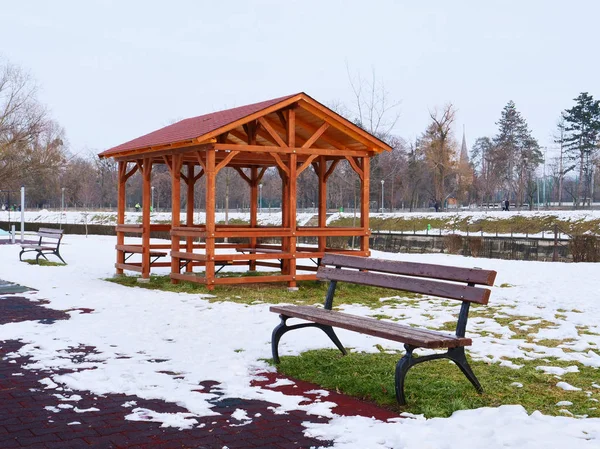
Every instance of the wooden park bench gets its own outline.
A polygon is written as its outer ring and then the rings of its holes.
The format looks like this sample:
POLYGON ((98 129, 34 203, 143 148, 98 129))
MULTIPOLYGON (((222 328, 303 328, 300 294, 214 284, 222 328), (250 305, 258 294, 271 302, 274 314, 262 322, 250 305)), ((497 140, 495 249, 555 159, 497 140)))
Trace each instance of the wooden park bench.
POLYGON ((63 236, 63 230, 48 228, 39 228, 37 235, 39 238, 38 244, 25 244, 21 245, 21 251, 19 254, 19 259, 22 260, 22 253, 33 251, 37 253, 35 262, 39 264, 39 258, 43 257, 47 260, 46 254, 52 254, 56 256, 65 264, 66 263, 59 253, 60 244, 63 236))
POLYGON ((272 332, 272 353, 275 363, 279 363, 278 345, 282 335, 291 330, 307 327, 316 327, 324 331, 345 356, 346 350, 332 328, 336 327, 403 343, 407 353, 396 364, 395 379, 395 390, 398 403, 405 406, 404 381, 409 368, 419 363, 442 358, 450 359, 458 366, 479 393, 484 392, 466 359, 464 347, 472 344, 472 340, 465 337, 469 308, 471 303, 488 304, 490 290, 476 285, 492 286, 496 276, 495 271, 438 265, 386 260, 326 253, 316 274, 318 279, 330 281, 324 307, 293 305, 271 306, 269 311, 280 314, 281 322, 272 332), (407 325, 339 312, 332 309, 336 286, 338 281, 399 290, 426 295, 423 300, 431 296, 458 300, 462 302, 454 334, 413 327, 407 325), (413 352, 416 348, 446 349, 446 352, 414 357, 413 352), (290 318, 298 318, 308 322, 290 325, 285 322, 290 318))

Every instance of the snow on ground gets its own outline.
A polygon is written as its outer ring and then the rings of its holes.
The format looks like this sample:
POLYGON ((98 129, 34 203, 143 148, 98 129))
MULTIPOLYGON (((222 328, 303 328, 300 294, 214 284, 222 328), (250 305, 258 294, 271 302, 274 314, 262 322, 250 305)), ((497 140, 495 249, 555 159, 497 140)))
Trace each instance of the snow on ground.
MULTIPOLYGON (((402 211, 390 213, 371 213, 371 218, 441 218, 446 219, 470 217, 470 223, 484 218, 495 219, 508 219, 517 215, 525 217, 542 217, 553 216, 561 220, 593 220, 600 219, 600 210, 567 210, 515 211, 505 212, 496 210, 488 211, 476 211, 467 210, 436 213, 432 212, 412 212, 402 211)), ((63 212, 44 209, 40 210, 26 210, 24 216, 25 222, 40 223, 97 224, 112 225, 116 224, 117 211, 111 212, 89 211, 82 210, 78 211, 70 210, 63 212)), ((260 225, 281 225, 281 212, 277 209, 263 208, 258 215, 260 225)), ((17 230, 20 222, 21 213, 17 211, 0 211, 0 222, 9 222, 17 224, 17 230)), ((150 219, 154 223, 171 223, 171 212, 153 212, 150 219)), ((309 210, 297 214, 298 225, 304 225, 318 212, 309 210)), ((125 222, 129 224, 141 223, 142 217, 142 212, 127 212, 125 222)), ((231 210, 228 215, 229 220, 240 220, 249 221, 249 213, 231 210)), ((335 212, 328 217, 328 223, 336 220, 341 217, 350 218, 354 216, 353 212, 335 212)), ((194 223, 204 223, 205 219, 204 211, 194 212, 194 223)), ((225 222, 225 213, 221 211, 216 213, 216 222, 225 222)), ((181 213, 181 221, 185 222, 185 213, 181 213)))
MULTIPOLYGON (((209 303, 205 295, 163 292, 124 287, 101 280, 113 274, 115 237, 66 235, 61 252, 70 265, 62 267, 42 267, 18 262, 18 246, 0 245, 0 278, 39 289, 29 297, 49 299, 49 307, 61 310, 91 308, 95 312, 86 314, 73 310, 69 320, 59 320, 50 326, 36 322, 11 323, 0 326, 0 340, 19 339, 26 343, 18 354, 31 356, 35 362, 27 368, 48 371, 45 388, 67 387, 75 391, 90 391, 96 394, 120 393, 174 402, 186 408, 188 413, 164 415, 148 409, 133 408, 127 419, 159 421, 164 425, 187 427, 196 425, 195 417, 215 414, 209 401, 214 395, 198 391, 198 383, 207 380, 218 381, 225 397, 265 400, 277 404, 280 413, 296 409, 332 418, 328 424, 306 424, 306 432, 313 437, 335 440, 335 448, 480 448, 600 447, 600 418, 549 417, 536 412, 530 415, 519 405, 461 411, 446 419, 401 419, 385 422, 359 417, 338 417, 332 411, 334 404, 326 401, 300 405, 304 398, 249 385, 253 378, 273 369, 260 359, 270 358, 270 335, 278 320, 263 303, 248 305, 227 302, 209 303), (62 354, 67 350, 81 345, 95 346, 98 352, 76 364, 62 354), (51 374, 56 368, 95 368, 64 375, 51 374), (165 372, 181 373, 175 377, 165 372)), ((534 342, 508 338, 513 332, 492 319, 472 317, 468 331, 475 336, 485 330, 488 334, 475 338, 469 354, 476 359, 502 363, 518 370, 517 365, 504 358, 540 359, 540 371, 561 375, 561 371, 549 369, 547 356, 600 368, 600 297, 597 286, 600 264, 567 264, 466 258, 441 254, 412 255, 374 252, 373 256, 498 270, 490 302, 496 317, 514 318, 513 324, 532 331, 534 342), (535 342, 549 338, 570 340, 555 347, 547 347, 535 342), (577 331, 582 325, 592 333, 580 338, 577 331), (551 327, 536 327, 541 319, 553 323, 551 327)), ((381 307, 375 310, 359 305, 344 306, 347 312, 366 315, 383 314, 420 325, 439 325, 452 320, 458 306, 444 306, 442 301, 418 302, 412 307, 394 308, 382 297, 381 307)), ((308 349, 330 347, 327 337, 315 329, 307 329, 281 341, 281 354, 297 354, 308 349)), ((338 335, 346 345, 364 351, 377 351, 376 343, 388 348, 402 348, 395 343, 341 330, 338 335)), ((557 379, 557 388, 593 390, 595 385, 570 385, 557 379)), ((243 423, 246 416, 241 408, 238 414, 243 423)))

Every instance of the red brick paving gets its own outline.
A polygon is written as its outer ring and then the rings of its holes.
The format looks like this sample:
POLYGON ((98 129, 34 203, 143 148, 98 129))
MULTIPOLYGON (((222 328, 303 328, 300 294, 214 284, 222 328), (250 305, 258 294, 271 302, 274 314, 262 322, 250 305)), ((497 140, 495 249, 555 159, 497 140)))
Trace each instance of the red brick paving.
MULTIPOLYGON (((32 362, 29 357, 5 357, 23 347, 23 342, 0 341, 0 449, 20 448, 35 449, 128 448, 132 449, 153 448, 169 449, 242 448, 288 449, 295 448, 326 447, 331 443, 304 437, 302 422, 328 422, 326 418, 309 415, 301 411, 292 411, 286 414, 274 414, 270 407, 277 407, 269 402, 228 398, 211 401, 218 416, 195 418, 199 424, 191 429, 161 428, 160 423, 131 421, 124 419, 132 410, 122 405, 129 401, 136 401, 136 406, 162 413, 188 412, 177 405, 159 400, 146 400, 132 395, 114 394, 99 396, 89 392, 48 389, 38 381, 49 376, 69 373, 73 370, 63 370, 50 373, 31 370, 25 367, 32 362), (231 414, 238 408, 245 410, 252 421, 242 426, 231 414), (82 396, 80 401, 61 401, 55 394, 82 396), (45 408, 73 405, 73 408, 62 408, 56 413, 45 408), (75 408, 80 409, 96 408, 100 411, 76 413, 75 408)), ((69 318, 68 313, 47 308, 26 298, 13 295, 0 296, 0 324, 26 320, 36 320, 50 325, 56 320, 69 318)), ((343 415, 357 415, 372 416, 384 420, 398 415, 369 404, 331 392, 324 400, 337 402, 334 412, 343 415)), ((295 386, 284 386, 274 389, 296 395, 302 392, 322 388, 305 382, 295 381, 295 386)), ((73 350, 73 357, 80 361, 95 351, 93 347, 82 346, 73 350)), ((201 384, 204 390, 219 396, 218 382, 206 381, 201 384)), ((265 386, 283 377, 270 372, 265 380, 255 381, 256 386, 265 386)))

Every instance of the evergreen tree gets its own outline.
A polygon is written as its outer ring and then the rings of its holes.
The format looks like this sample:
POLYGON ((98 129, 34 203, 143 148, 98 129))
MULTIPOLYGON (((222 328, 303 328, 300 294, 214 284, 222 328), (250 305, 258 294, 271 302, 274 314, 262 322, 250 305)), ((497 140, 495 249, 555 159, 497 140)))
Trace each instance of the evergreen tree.
POLYGON ((495 167, 504 185, 507 198, 512 192, 517 201, 523 204, 526 197, 531 197, 531 188, 536 184, 531 182, 534 171, 543 159, 538 142, 532 135, 525 120, 517 110, 514 101, 509 101, 502 111, 500 120, 496 123, 499 127, 498 133, 493 140, 493 144, 495 167))
POLYGON ((575 98, 576 105, 570 109, 567 109, 564 114, 566 137, 564 140, 567 156, 572 160, 577 162, 579 170, 579 174, 577 182, 577 191, 574 205, 578 205, 581 201, 584 206, 587 200, 591 203, 590 195, 594 160, 594 156, 598 149, 598 145, 600 130, 600 101, 596 100, 585 91, 575 98))

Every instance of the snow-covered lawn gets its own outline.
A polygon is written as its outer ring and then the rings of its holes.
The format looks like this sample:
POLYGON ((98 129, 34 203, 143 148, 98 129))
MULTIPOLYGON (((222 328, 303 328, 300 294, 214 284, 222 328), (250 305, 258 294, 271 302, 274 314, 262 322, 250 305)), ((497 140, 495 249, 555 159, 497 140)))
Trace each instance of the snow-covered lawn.
MULTIPOLYGON (((172 293, 125 287, 101 280, 113 274, 115 237, 66 235, 61 252, 70 265, 62 267, 42 267, 18 262, 18 246, 0 245, 0 278, 38 289, 31 297, 49 299, 49 307, 63 310, 91 307, 93 313, 69 312, 72 319, 57 321, 50 326, 31 321, 0 325, 0 340, 19 339, 27 343, 19 352, 34 359, 29 369, 95 368, 61 376, 50 374, 45 382, 97 394, 120 393, 175 402, 186 408, 189 413, 162 417, 159 413, 154 418, 181 427, 195 425, 193 417, 214 414, 208 401, 213 395, 197 391, 199 382, 211 379, 219 382, 225 397, 265 400, 277 404, 280 412, 297 409, 332 418, 328 424, 305 424, 309 436, 335 440, 337 448, 547 448, 551 447, 600 448, 600 418, 551 417, 536 413, 529 415, 518 404, 456 412, 451 418, 425 419, 421 417, 383 422, 362 417, 338 417, 332 411, 333 404, 327 402, 300 404, 303 398, 251 385, 251 380, 261 372, 274 370, 260 359, 270 358, 270 335, 278 320, 268 309, 268 304, 245 305, 228 302, 210 303, 200 294, 172 293), (95 346, 97 353, 75 366, 69 358, 61 356, 66 350, 81 345, 95 346), (177 378, 163 372, 182 373, 177 378), (155 359, 167 360, 157 367, 155 359)), ((517 369, 511 358, 539 359, 540 370, 556 376, 557 388, 580 388, 596 397, 600 391, 600 370, 597 382, 592 385, 565 384, 559 377, 572 368, 558 369, 543 359, 550 356, 600 369, 600 295, 598 288, 600 264, 567 264, 477 259, 437 254, 423 255, 391 254, 374 252, 373 256, 498 270, 498 275, 490 303, 496 317, 516 318, 512 324, 533 331, 531 342, 509 338, 513 331, 488 317, 472 317, 467 331, 477 337, 469 351, 474 359, 504 364, 517 369), (567 340, 555 347, 544 346, 540 340, 567 340), (552 322, 551 326, 536 327, 537 319, 552 322)), ((353 304, 344 308, 351 313, 400 317, 418 325, 444 324, 457 309, 438 302, 423 302, 427 307, 391 308, 383 299, 379 311, 353 304)), ((304 350, 329 347, 329 343, 319 331, 306 329, 281 343, 282 354, 296 354, 304 350)), ((365 351, 376 351, 376 343, 388 348, 401 348, 394 343, 340 330, 340 337, 346 345, 365 351)), ((128 419, 137 419, 134 412, 128 419)), ((568 410, 569 403, 560 406, 568 410)))

